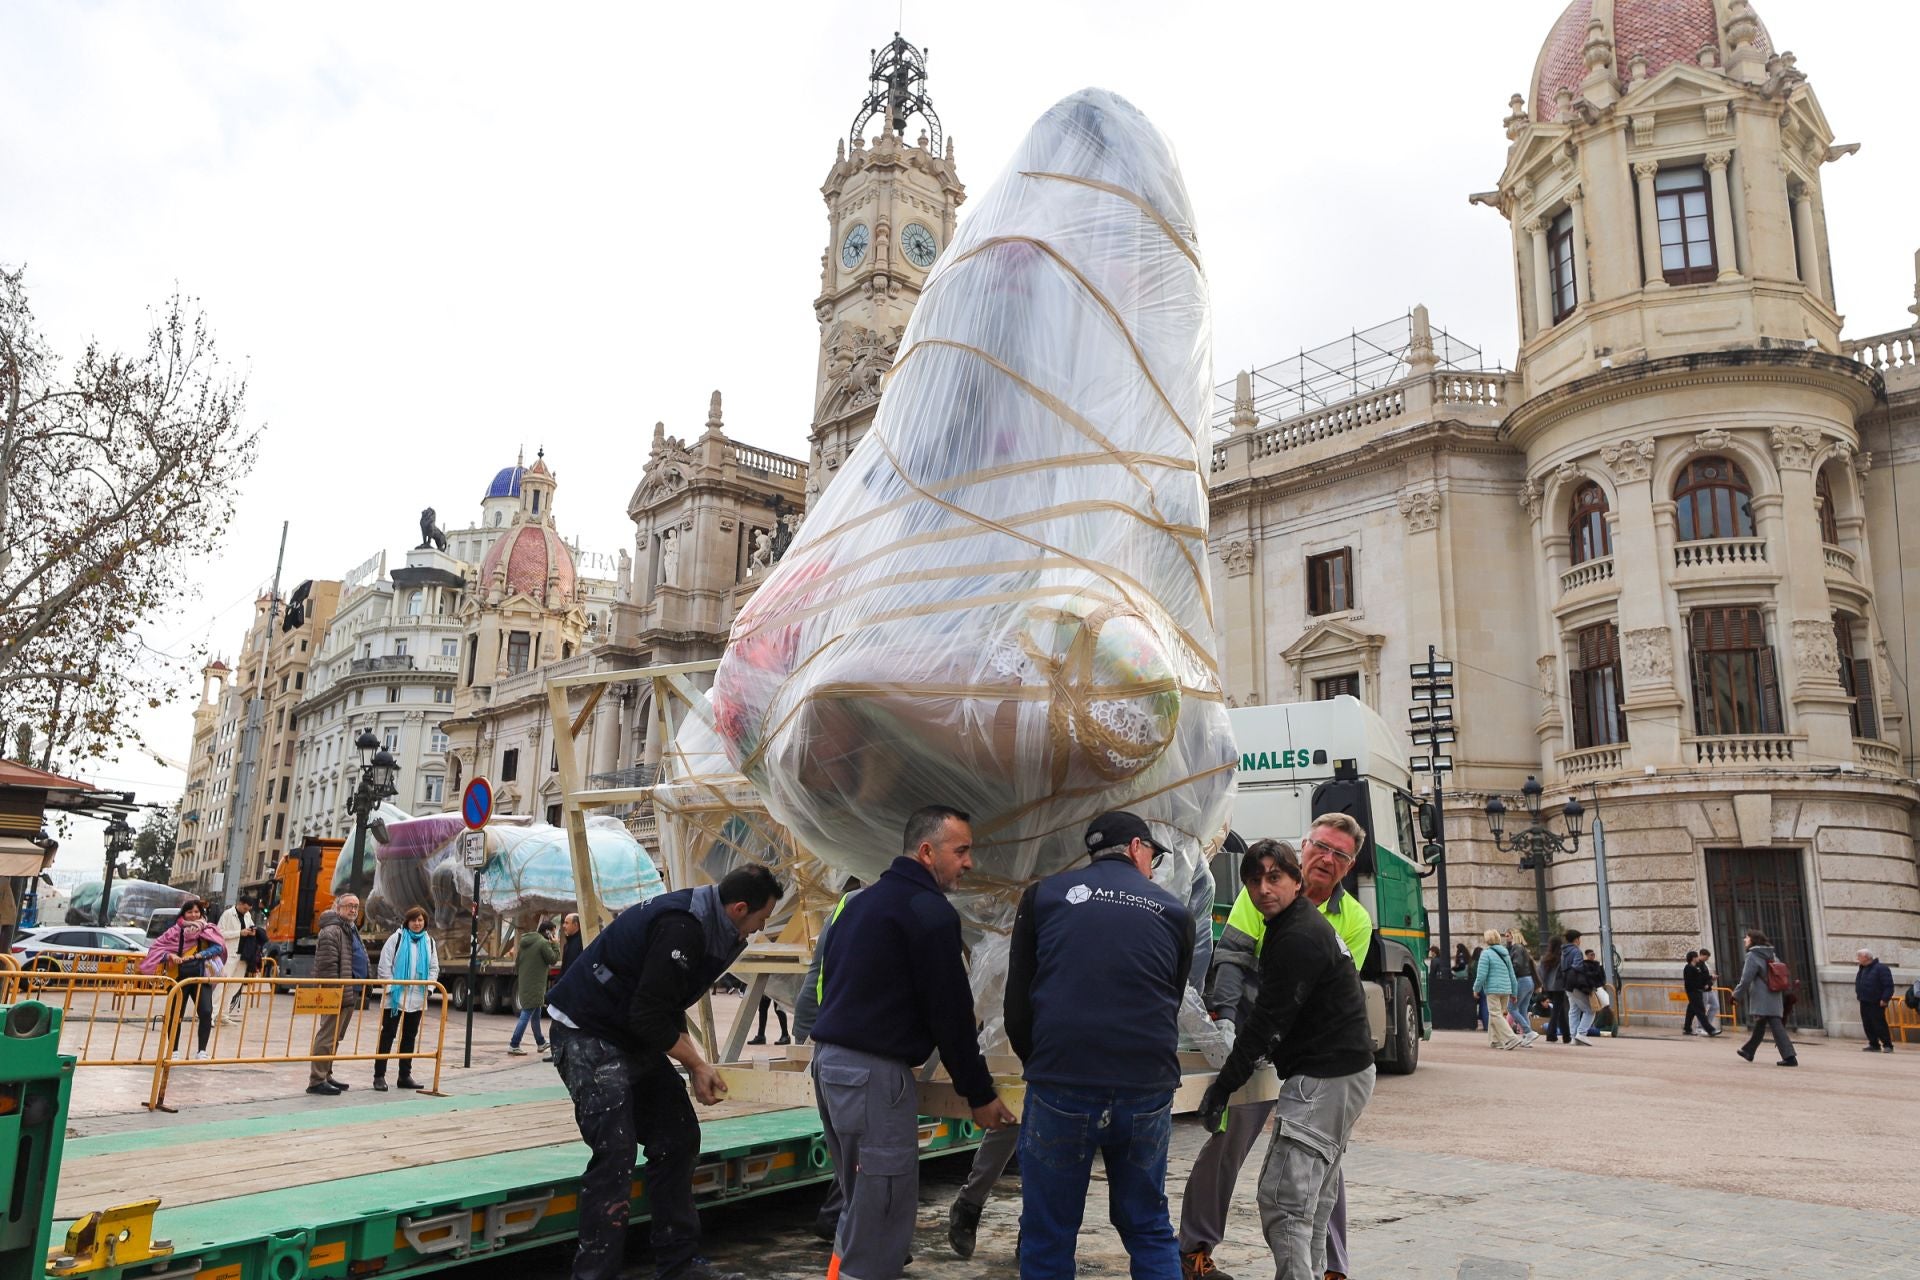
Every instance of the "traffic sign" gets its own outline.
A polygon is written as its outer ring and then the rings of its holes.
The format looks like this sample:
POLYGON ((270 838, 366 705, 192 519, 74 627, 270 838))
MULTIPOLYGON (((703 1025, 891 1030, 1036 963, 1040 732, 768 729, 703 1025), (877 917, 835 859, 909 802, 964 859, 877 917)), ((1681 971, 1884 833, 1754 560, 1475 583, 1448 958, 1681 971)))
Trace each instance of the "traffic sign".
POLYGON ((468 829, 481 830, 490 819, 493 805, 493 796, 490 783, 484 777, 475 777, 468 784, 464 791, 462 803, 462 815, 468 829))

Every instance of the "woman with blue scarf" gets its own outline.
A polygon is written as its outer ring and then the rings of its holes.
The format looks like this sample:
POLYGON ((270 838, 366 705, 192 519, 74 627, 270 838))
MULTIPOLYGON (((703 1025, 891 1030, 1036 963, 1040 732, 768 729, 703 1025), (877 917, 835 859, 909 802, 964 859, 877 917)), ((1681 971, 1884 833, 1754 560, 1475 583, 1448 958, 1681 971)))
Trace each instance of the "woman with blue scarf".
MULTIPOLYGON (((441 967, 434 940, 426 933, 427 913, 420 905, 408 909, 401 929, 388 938, 381 951, 377 976, 385 983, 378 1053, 384 1055, 391 1051, 397 1029, 400 1055, 413 1054, 429 987, 400 985, 409 980, 436 981, 441 967)), ((399 1057, 398 1088, 417 1089, 423 1087, 411 1077, 412 1058, 399 1057)), ((388 1060, 385 1056, 375 1058, 373 1088, 377 1091, 388 1090, 385 1075, 388 1060)))

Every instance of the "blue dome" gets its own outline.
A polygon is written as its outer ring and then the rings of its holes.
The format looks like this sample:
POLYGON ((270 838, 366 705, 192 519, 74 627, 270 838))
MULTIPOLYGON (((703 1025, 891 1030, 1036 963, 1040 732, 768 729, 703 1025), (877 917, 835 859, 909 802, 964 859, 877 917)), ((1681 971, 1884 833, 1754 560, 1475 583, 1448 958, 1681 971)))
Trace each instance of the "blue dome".
POLYGON ((516 466, 509 466, 500 470, 494 478, 484 498, 518 497, 520 493, 520 484, 523 468, 516 466))

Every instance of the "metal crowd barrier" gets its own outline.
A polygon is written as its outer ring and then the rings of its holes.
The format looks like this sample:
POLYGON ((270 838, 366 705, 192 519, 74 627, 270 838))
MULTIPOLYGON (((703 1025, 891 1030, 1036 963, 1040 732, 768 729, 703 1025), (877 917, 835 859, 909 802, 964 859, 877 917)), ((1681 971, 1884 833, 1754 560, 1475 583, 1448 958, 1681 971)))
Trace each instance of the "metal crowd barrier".
POLYGON ((249 977, 205 977, 184 979, 172 988, 165 1003, 161 1044, 171 1050, 154 1055, 149 1110, 172 1111, 164 1102, 169 1079, 173 1071, 190 1068, 324 1061, 396 1061, 409 1069, 422 1060, 432 1060, 432 1082, 424 1092, 438 1096, 447 1027, 448 992, 438 981, 262 976, 249 977), (379 1052, 378 1040, 388 992, 415 988, 426 991, 414 1052, 401 1053, 397 1034, 387 1052, 379 1052), (275 986, 292 992, 291 1011, 270 997, 275 986), (197 1027, 201 1005, 210 1005, 204 1046, 197 1027), (241 1014, 238 1024, 226 1022, 220 1012, 237 1006, 241 1014), (264 1002, 244 998, 257 987, 269 993, 264 1002), (369 1000, 369 986, 382 987, 380 995, 369 1000))
MULTIPOLYGON (((1629 982, 1619 988, 1618 1009, 1620 1024, 1624 1030, 1635 1019, 1671 1018, 1684 1021, 1687 999, 1683 985, 1679 983, 1629 982)), ((1720 996, 1716 1022, 1730 1027, 1738 1023, 1731 988, 1716 986, 1713 990, 1720 996)))
POLYGON ((152 1066, 162 1046, 161 1029, 173 981, 164 974, 142 974, 133 971, 73 972, 49 968, 0 970, 0 1003, 10 1004, 30 999, 62 1010, 61 1054, 72 1054, 79 1066, 152 1066))
POLYGON ((1903 1001, 1904 991, 1897 991, 1895 997, 1886 1010, 1890 1034, 1904 1045, 1920 1039, 1920 1013, 1908 1008, 1903 1001))

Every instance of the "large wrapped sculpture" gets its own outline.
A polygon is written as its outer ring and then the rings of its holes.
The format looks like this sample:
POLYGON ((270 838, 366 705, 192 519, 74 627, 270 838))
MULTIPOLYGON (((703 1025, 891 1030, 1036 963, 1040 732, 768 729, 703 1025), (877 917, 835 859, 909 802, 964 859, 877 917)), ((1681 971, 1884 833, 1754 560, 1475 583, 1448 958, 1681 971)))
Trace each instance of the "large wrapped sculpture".
POLYGON ((1082 830, 1093 815, 1122 806, 1142 814, 1179 856, 1159 874, 1183 894, 1225 821, 1234 756, 1214 651, 1205 470, 1212 375, 1207 291, 1187 196, 1172 149, 1141 113, 1113 93, 1085 89, 1048 110, 934 268, 904 336, 877 418, 770 576, 737 619, 712 692, 717 727, 730 759, 806 849, 837 868, 871 878, 897 853, 905 816, 927 802, 951 803, 974 814, 976 870, 967 883, 1006 902, 1014 886, 1082 857, 1082 830))

